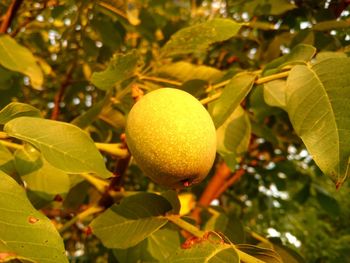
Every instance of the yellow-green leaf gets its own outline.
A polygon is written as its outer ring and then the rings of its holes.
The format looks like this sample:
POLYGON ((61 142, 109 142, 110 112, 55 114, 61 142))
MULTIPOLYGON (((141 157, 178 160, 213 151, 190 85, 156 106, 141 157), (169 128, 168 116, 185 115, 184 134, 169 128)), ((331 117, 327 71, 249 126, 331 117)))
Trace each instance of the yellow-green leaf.
POLYGON ((212 43, 224 41, 236 35, 241 27, 241 24, 237 23, 230 19, 221 19, 217 18, 209 21, 184 28, 175 33, 162 49, 161 51, 164 56, 170 56, 182 54, 187 54, 195 52, 205 51, 212 43))
POLYGON ((27 142, 35 146, 42 154, 45 159, 52 165, 68 173, 94 173, 98 176, 104 178, 111 177, 111 173, 107 170, 102 156, 97 149, 92 140, 84 131, 73 125, 67 123, 56 121, 30 117, 19 117, 6 123, 4 130, 11 136, 27 142))
POLYGON ((10 36, 5 34, 0 36, 0 64, 6 68, 14 71, 19 72, 29 77, 31 81, 31 85, 38 90, 42 90, 43 78, 43 74, 41 69, 37 63, 33 55, 30 50, 23 46, 19 44, 10 36))
POLYGON ((29 201, 23 188, 16 183, 10 176, 0 171, 0 209, 1 213, 0 226, 0 240, 3 244, 0 248, 0 253, 8 253, 15 258, 24 257, 36 262, 45 263, 64 263, 68 262, 65 253, 63 242, 57 231, 48 218, 36 210, 29 201))
POLYGON ((349 175, 350 171, 349 167, 350 145, 350 100, 349 96, 350 92, 350 58, 330 58, 322 60, 311 67, 300 65, 293 67, 287 81, 287 94, 286 92, 287 109, 290 119, 297 134, 300 136, 316 163, 325 174, 331 177, 338 187, 349 175))

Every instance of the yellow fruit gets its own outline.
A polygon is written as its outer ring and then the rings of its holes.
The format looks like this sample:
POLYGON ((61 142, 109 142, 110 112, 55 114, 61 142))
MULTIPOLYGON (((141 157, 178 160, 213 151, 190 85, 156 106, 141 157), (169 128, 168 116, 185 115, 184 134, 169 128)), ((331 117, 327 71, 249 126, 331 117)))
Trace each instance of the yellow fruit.
POLYGON ((195 184, 201 181, 205 178, 212 166, 215 158, 216 148, 216 133, 214 125, 210 116, 206 110, 197 99, 188 93, 181 90, 169 88, 163 88, 151 92, 144 96, 134 106, 129 113, 126 126, 126 141, 129 149, 135 160, 145 175, 149 177, 158 184, 172 188, 180 188, 195 184))

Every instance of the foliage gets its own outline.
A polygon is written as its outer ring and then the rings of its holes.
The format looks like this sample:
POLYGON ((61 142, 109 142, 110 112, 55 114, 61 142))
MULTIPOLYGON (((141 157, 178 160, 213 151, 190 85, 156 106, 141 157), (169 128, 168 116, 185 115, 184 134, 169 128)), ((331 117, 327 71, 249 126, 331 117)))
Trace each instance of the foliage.
POLYGON ((105 0, 97 1, 46 0, 42 1, 5 0, 0 3, 0 211, 0 262, 10 262, 179 262, 349 262, 350 244, 350 207, 349 194, 350 116, 349 1, 272 0, 226 1, 105 0), (198 185, 179 191, 164 189, 147 179, 128 153, 124 133, 127 116, 132 106, 143 94, 162 87, 182 89, 194 95, 209 111, 217 129, 217 159, 207 179, 198 185))

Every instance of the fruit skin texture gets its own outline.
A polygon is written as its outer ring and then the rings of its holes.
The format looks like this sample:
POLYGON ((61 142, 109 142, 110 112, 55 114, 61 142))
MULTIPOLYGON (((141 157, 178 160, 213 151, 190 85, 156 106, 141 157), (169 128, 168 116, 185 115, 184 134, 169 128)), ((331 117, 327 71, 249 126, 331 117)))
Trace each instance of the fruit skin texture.
POLYGON ((128 116, 126 127, 126 140, 128 147, 136 162, 139 166, 146 176, 150 177, 155 183, 172 188, 182 188, 186 186, 198 183, 205 178, 212 166, 215 158, 216 150, 216 132, 215 127, 209 114, 197 99, 185 91, 171 88, 163 88, 151 92, 140 99, 133 107, 128 116))

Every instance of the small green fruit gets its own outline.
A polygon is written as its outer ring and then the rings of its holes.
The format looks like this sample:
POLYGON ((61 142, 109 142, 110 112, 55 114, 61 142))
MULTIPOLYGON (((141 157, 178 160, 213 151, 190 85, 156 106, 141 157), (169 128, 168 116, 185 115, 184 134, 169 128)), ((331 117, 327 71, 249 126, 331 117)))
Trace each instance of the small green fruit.
POLYGON ((144 96, 134 106, 129 113, 126 126, 126 141, 129 149, 135 160, 143 172, 155 182, 161 185, 173 188, 180 188, 198 183, 205 178, 212 166, 215 158, 216 150, 216 131, 210 115, 197 99, 188 93, 181 90, 169 88, 163 88, 151 92, 144 96))

